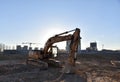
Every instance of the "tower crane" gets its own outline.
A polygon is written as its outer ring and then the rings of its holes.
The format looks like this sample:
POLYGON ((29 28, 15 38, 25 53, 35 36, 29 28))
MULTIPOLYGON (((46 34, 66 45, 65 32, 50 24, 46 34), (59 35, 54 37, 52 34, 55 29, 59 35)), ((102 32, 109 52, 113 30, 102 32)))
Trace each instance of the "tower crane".
POLYGON ((29 46, 29 51, 31 49, 31 45, 34 44, 39 44, 41 43, 36 43, 28 42, 24 42, 21 44, 28 44, 29 46))

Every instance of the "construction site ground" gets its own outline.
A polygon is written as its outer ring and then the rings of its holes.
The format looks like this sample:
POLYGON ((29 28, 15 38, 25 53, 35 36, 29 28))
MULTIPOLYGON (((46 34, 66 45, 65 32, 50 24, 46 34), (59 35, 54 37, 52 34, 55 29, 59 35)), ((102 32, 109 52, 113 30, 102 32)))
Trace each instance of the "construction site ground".
MULTIPOLYGON (((39 67, 35 66, 29 65, 26 64, 26 60, 27 56, 11 55, 1 55, 0 68, 0 82, 119 82, 120 80, 120 56, 119 54, 117 55, 82 55, 83 54, 79 55, 78 53, 75 69, 75 74, 66 74, 62 72, 63 68, 60 68, 51 66, 50 65, 48 69, 43 69, 39 67)), ((59 54, 58 57, 55 58, 60 61, 64 65, 68 57, 68 55, 66 54, 59 54)))

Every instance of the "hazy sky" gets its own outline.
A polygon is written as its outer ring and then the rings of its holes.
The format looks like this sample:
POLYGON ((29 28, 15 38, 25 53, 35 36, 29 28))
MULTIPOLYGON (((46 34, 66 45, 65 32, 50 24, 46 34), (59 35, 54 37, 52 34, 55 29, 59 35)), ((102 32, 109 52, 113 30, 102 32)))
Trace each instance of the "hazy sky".
MULTIPOLYGON (((82 49, 84 49, 89 46, 90 41, 91 42, 95 42, 95 40, 98 44, 98 49, 101 49, 103 44, 105 49, 120 49, 120 0, 0 0, 0 43, 11 44, 20 44, 23 42, 29 42, 40 43, 42 44, 38 46, 43 46, 47 39, 53 35, 59 33, 76 28, 76 27, 81 29, 81 34, 82 40, 81 45, 82 43, 82 49)), ((65 43, 61 43, 60 46, 64 46, 63 48, 65 47, 65 43)))

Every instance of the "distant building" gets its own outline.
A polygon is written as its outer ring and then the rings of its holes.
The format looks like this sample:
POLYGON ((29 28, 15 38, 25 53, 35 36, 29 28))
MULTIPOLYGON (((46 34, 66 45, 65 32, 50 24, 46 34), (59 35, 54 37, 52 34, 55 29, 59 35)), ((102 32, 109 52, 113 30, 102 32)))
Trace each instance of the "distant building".
POLYGON ((21 49, 24 51, 28 50, 28 46, 25 46, 21 49))
POLYGON ((97 51, 97 43, 95 42, 91 42, 90 45, 90 49, 96 51, 97 51))
POLYGON ((69 41, 66 41, 66 51, 69 52, 70 50, 70 44, 71 40, 67 40, 69 41))
POLYGON ((29 47, 29 50, 32 50, 32 47, 29 47))
POLYGON ((97 51, 97 43, 95 42, 91 42, 90 45, 90 47, 87 47, 86 50, 89 51, 97 51))
POLYGON ((27 54, 29 50, 28 51, 28 46, 25 46, 21 47, 21 45, 17 45, 16 48, 16 52, 17 50, 18 54, 27 54))
POLYGON ((22 49, 21 45, 17 45, 16 48, 17 51, 21 51, 22 49))
POLYGON ((14 50, 5 50, 3 51, 5 55, 12 54, 18 54, 18 51, 14 50))
POLYGON ((35 47, 34 50, 39 50, 39 48, 37 47, 35 47))

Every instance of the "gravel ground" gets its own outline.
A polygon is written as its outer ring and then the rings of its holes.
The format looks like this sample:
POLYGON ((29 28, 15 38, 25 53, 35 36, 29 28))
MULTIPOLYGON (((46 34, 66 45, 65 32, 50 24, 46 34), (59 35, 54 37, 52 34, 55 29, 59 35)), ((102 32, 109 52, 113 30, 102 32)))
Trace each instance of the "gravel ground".
MULTIPOLYGON (((25 60, 12 60, 0 61, 0 82, 119 82, 120 80, 120 66, 116 64, 117 65, 113 65, 110 60, 113 58, 111 58, 98 56, 92 57, 94 56, 85 56, 83 57, 81 56, 77 58, 76 69, 76 73, 74 74, 65 74, 61 72, 62 68, 50 67, 46 70, 44 70, 39 67, 34 66, 30 65, 26 65, 25 60), (106 59, 107 58, 109 59, 106 59)), ((61 55, 55 59, 61 60, 64 65, 67 57, 66 55, 65 55, 61 55)), ((114 58, 118 59, 119 56, 114 58)), ((116 61, 119 61, 117 60, 113 59, 116 61)), ((119 62, 118 63, 119 65, 119 62)))
POLYGON ((7 64, 5 60, 5 65, 1 64, 3 65, 0 65, 0 82, 80 82, 78 81, 83 82, 87 82, 83 77, 82 79, 79 75, 73 74, 64 74, 60 71, 62 70, 61 68, 49 67, 49 69, 45 70, 41 70, 41 69, 35 66, 29 65, 27 65, 23 63, 20 63, 22 64, 19 63, 23 61, 18 61, 14 60, 14 64, 9 64, 9 63, 7 64))

